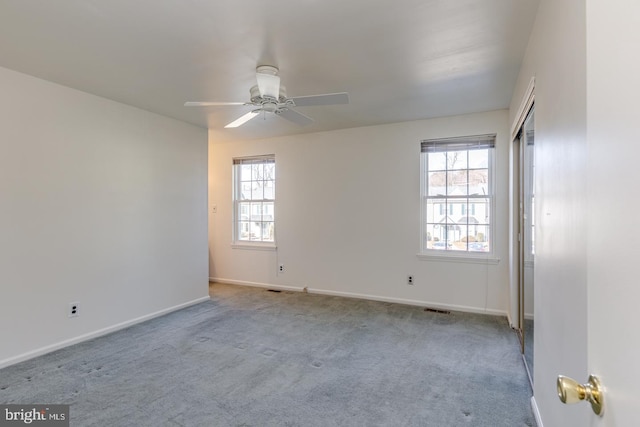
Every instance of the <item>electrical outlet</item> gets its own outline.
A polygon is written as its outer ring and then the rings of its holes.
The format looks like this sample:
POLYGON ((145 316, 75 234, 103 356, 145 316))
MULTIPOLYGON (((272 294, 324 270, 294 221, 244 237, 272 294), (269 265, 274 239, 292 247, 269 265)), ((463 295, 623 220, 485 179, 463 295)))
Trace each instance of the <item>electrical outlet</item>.
POLYGON ((413 276, 412 275, 408 275, 407 278, 407 283, 408 285, 412 285, 414 284, 413 280, 413 276))
POLYGON ((79 312, 79 302, 70 302, 68 308, 68 317, 78 317, 80 313, 79 312))
POLYGON ((278 270, 280 273, 284 273, 285 269, 284 271, 284 265, 282 264, 280 264, 278 270))

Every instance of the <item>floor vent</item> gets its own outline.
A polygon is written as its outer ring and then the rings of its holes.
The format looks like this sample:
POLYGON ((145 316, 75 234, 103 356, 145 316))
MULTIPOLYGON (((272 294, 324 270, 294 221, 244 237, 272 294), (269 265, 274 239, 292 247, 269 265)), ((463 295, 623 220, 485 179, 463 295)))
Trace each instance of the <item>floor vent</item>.
POLYGON ((448 314, 452 313, 448 310, 444 310, 431 308, 425 308, 424 310, 425 312, 429 312, 443 314, 448 314))
POLYGON ((268 293, 269 292, 279 293, 283 291, 280 290, 268 289, 268 293))

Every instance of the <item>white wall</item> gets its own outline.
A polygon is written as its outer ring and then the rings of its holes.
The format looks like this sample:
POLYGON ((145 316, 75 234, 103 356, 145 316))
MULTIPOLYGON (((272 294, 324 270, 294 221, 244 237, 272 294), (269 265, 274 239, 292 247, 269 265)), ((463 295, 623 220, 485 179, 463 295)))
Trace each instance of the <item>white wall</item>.
POLYGON ((213 204, 217 206, 217 214, 210 214, 210 274, 213 279, 227 282, 298 288, 306 287, 314 291, 469 310, 505 314, 509 302, 507 241, 508 223, 508 157, 509 147, 507 110, 486 113, 252 141, 224 141, 210 130, 210 213, 213 204), (496 252, 501 261, 495 265, 420 260, 416 255, 420 244, 420 143, 422 139, 482 134, 497 133, 497 201, 494 219, 496 223, 496 252), (276 252, 232 249, 232 157, 275 153, 277 166, 276 201, 276 252), (405 279, 411 273, 416 285, 408 286, 405 279), (276 270, 279 263, 285 264, 285 272, 279 275, 276 270))
POLYGON ((586 68, 586 43, 585 0, 542 0, 512 101, 510 112, 510 124, 515 119, 516 113, 532 76, 536 78, 535 94, 536 218, 535 300, 534 395, 545 426, 587 425, 589 412, 585 405, 562 405, 555 392, 556 376, 562 374, 586 381, 587 371, 587 228, 586 224, 587 210, 586 68))
POLYGON ((3 326, 0 342, 0 367, 79 339, 207 296, 207 130, 8 70, 0 68, 0 249, 0 322, 3 326), (80 301, 81 316, 71 319, 66 316, 70 301, 80 301))

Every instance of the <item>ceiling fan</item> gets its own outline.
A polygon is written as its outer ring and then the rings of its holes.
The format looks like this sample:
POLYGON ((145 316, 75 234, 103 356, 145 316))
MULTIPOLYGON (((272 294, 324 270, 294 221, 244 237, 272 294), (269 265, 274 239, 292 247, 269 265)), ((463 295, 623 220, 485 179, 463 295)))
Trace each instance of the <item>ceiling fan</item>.
POLYGON ((327 105, 348 104, 349 98, 346 92, 295 97, 287 98, 285 86, 281 85, 277 67, 266 65, 256 67, 257 84, 250 89, 250 102, 187 102, 183 105, 187 107, 200 106, 252 106, 256 108, 225 126, 225 128, 233 128, 238 127, 247 122, 261 113, 272 113, 299 125, 307 125, 313 122, 312 119, 291 108, 294 107, 317 106, 327 105))

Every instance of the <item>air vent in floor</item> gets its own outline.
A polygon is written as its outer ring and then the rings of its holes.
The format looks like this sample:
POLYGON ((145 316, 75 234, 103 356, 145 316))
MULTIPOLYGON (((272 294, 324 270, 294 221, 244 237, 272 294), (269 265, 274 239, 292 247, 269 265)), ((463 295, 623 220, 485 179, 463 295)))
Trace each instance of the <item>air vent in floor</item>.
POLYGON ((448 310, 444 310, 432 308, 428 308, 428 307, 424 309, 425 312, 429 312, 441 314, 449 314, 452 313, 448 310))

